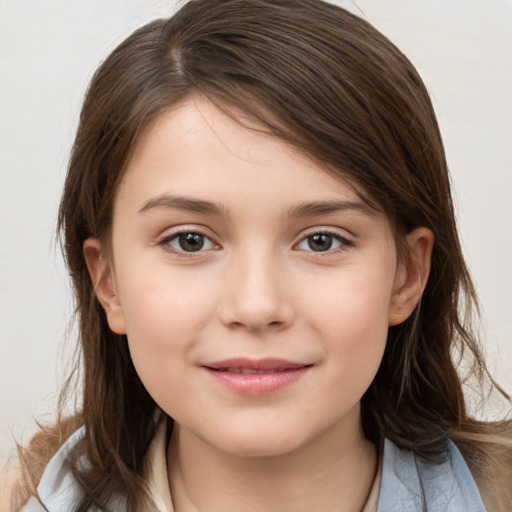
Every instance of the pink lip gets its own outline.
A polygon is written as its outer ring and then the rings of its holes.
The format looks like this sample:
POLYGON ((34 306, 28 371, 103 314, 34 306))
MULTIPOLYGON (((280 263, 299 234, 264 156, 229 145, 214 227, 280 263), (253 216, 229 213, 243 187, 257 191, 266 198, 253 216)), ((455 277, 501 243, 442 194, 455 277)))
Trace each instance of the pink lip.
POLYGON ((201 365, 215 380, 233 390, 243 394, 254 395, 269 394, 275 392, 300 379, 312 365, 288 361, 280 359, 252 359, 238 358, 209 363, 201 365))

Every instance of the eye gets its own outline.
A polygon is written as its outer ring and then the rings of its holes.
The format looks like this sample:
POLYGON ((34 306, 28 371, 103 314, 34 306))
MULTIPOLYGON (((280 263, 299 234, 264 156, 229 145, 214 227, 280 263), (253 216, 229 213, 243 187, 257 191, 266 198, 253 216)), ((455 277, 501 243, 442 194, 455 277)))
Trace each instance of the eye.
POLYGON ((189 232, 180 232, 169 236, 162 240, 161 244, 168 247, 172 251, 180 253, 191 253, 203 251, 215 248, 216 244, 209 238, 201 233, 191 231, 189 232))
POLYGON ((318 232, 310 235, 301 240, 297 246, 299 250, 318 252, 327 252, 342 248, 344 246, 349 246, 353 245, 351 241, 337 234, 326 232, 318 232))

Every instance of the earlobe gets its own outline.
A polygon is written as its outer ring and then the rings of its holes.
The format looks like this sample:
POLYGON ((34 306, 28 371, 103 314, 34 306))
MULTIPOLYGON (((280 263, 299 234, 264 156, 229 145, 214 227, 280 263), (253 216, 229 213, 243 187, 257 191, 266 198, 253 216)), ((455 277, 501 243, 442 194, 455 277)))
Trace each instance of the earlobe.
POLYGON ((434 235, 430 229, 423 227, 419 227, 410 232, 406 237, 407 249, 408 253, 404 256, 404 260, 400 262, 397 270, 394 293, 390 304, 389 321, 390 326, 399 324, 406 320, 411 314, 420 300, 427 282, 430 270, 432 252, 434 240, 434 235))
POLYGON ((116 292, 114 277, 111 268, 102 251, 102 244, 98 239, 90 238, 84 241, 83 249, 86 262, 96 295, 106 314, 110 328, 117 334, 126 334, 125 322, 121 304, 116 292))

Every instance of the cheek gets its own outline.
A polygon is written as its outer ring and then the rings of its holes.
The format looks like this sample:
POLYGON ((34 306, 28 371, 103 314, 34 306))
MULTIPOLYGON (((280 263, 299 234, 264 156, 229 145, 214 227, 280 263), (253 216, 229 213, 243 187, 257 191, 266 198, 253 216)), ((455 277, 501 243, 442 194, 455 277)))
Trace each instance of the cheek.
POLYGON ((124 281, 124 295, 120 296, 126 324, 127 337, 131 356, 136 369, 143 383, 154 398, 162 394, 164 388, 168 388, 171 380, 178 379, 180 375, 193 360, 194 348, 199 342, 201 334, 215 313, 215 293, 207 293, 203 286, 183 282, 179 279, 153 279, 149 276, 141 276, 124 281))
POLYGON ((128 334, 137 339, 145 339, 145 343, 167 346, 171 340, 185 342, 211 318, 215 311, 216 293, 212 286, 204 286, 209 282, 207 277, 195 276, 191 278, 188 272, 177 272, 165 266, 152 268, 138 272, 136 276, 121 276, 120 282, 123 282, 123 292, 120 298, 127 327, 128 334), (188 332, 189 336, 182 336, 188 332))
POLYGON ((305 317, 309 317, 318 327, 326 329, 332 333, 336 332, 358 338, 363 343, 377 335, 387 332, 389 309, 392 295, 393 281, 386 273, 372 273, 361 271, 341 272, 332 276, 328 276, 323 283, 318 281, 315 287, 309 287, 310 291, 302 302, 301 308, 306 312, 305 317))
POLYGON ((333 279, 327 289, 327 282, 323 293, 315 293, 315 297, 308 302, 305 317, 309 319, 308 328, 315 332, 322 341, 326 364, 330 367, 331 382, 334 387, 342 385, 345 389, 352 388, 355 396, 362 395, 373 379, 382 359, 386 344, 388 328, 388 314, 392 284, 385 274, 376 276, 369 274, 365 276, 361 273, 355 277, 340 279, 336 283, 333 279))

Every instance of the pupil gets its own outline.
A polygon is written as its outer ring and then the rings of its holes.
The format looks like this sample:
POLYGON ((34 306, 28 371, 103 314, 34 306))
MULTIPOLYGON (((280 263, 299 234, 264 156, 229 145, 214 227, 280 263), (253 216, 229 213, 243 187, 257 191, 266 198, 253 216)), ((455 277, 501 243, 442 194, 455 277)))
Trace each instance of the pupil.
POLYGON ((330 249, 332 245, 333 237, 328 234, 316 234, 308 237, 308 244, 311 250, 318 252, 325 251, 330 249))
POLYGON ((204 236, 200 234, 196 233, 188 233, 179 235, 179 245, 184 251, 191 252, 199 251, 203 247, 204 243, 204 236))

